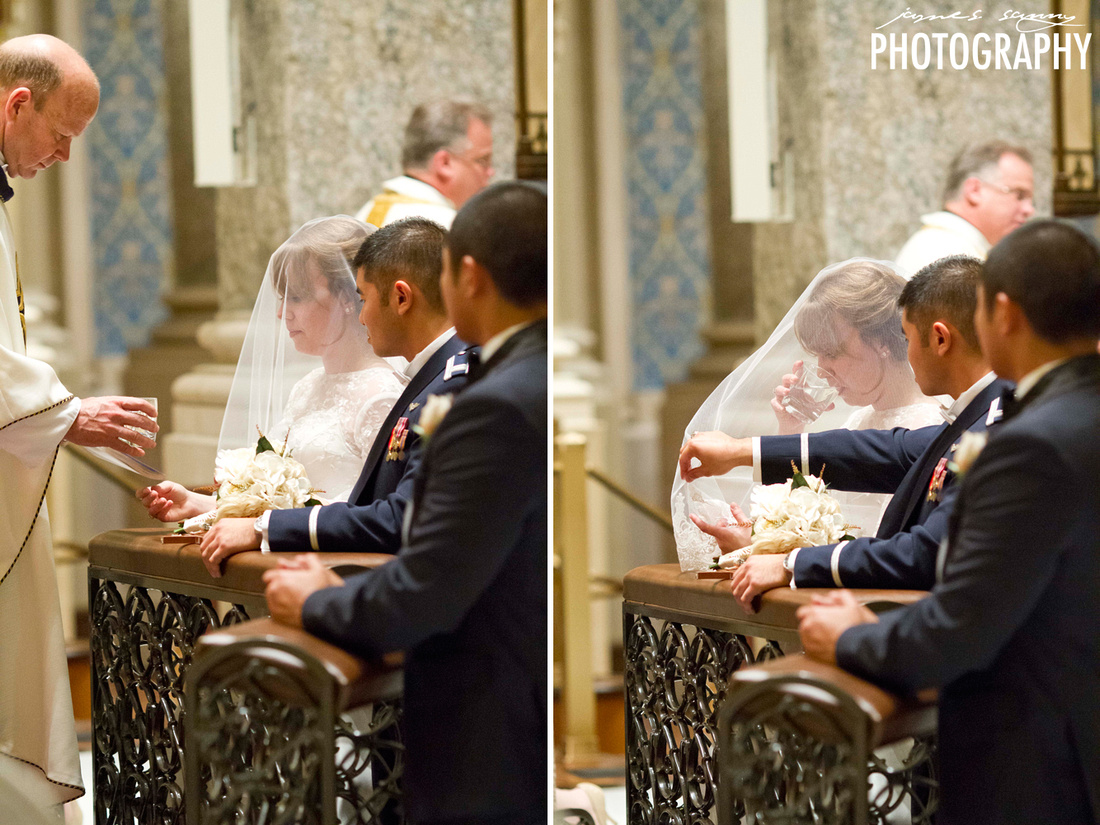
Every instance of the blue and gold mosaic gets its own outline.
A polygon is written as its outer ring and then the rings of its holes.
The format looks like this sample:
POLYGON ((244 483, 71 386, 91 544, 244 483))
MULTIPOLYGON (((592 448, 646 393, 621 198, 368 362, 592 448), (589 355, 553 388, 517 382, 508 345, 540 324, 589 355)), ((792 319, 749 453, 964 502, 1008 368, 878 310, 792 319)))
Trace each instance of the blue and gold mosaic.
POLYGON ((92 195, 91 214, 94 261, 96 356, 118 355, 147 344, 151 331, 167 314, 159 298, 170 279, 172 260, 171 182, 167 153, 166 91, 161 0, 95 0, 85 6, 83 53, 102 83, 99 112, 87 131, 92 195))
POLYGON ((634 367, 633 386, 637 391, 658 389, 684 378, 691 363, 704 352, 698 331, 708 310, 710 290, 703 96, 701 85, 700 0, 619 0, 622 46, 624 128, 626 144, 629 252, 633 326, 631 337, 634 367))

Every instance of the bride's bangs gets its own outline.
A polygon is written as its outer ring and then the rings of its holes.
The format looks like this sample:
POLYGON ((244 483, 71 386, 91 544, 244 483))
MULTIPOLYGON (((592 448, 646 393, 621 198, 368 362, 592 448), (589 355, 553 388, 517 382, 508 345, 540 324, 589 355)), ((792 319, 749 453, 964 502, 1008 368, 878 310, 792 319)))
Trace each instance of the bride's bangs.
POLYGON ((795 317, 793 326, 795 335, 800 345, 807 353, 817 357, 836 358, 843 353, 846 332, 842 335, 842 328, 836 322, 839 317, 832 307, 826 304, 810 302, 803 307, 795 317))
POLYGON ((872 345, 885 346, 894 360, 904 360, 906 349, 897 302, 906 281, 887 264, 865 259, 856 259, 845 263, 826 273, 815 287, 806 304, 794 318, 794 332, 799 342, 806 351, 819 357, 834 358, 844 354, 846 338, 853 327, 865 342, 872 345))
POLYGON ((296 245, 285 244, 276 251, 271 260, 273 287, 280 298, 309 299, 313 297, 313 285, 309 276, 311 258, 308 251, 296 245))

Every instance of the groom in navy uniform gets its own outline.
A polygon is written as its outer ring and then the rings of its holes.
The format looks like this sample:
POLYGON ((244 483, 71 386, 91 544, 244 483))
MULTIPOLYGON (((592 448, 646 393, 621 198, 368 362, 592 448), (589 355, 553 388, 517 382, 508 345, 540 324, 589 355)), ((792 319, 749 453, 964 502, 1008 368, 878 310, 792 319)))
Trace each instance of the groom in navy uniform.
POLYGON ((347 502, 338 502, 321 507, 269 511, 259 518, 224 519, 213 526, 201 545, 203 558, 213 576, 220 575, 220 563, 230 555, 247 550, 397 553, 401 543, 401 528, 405 507, 412 496, 414 475, 422 454, 417 424, 430 395, 455 394, 467 381, 467 344, 457 336, 446 315, 440 285, 445 229, 424 218, 410 218, 381 228, 366 238, 352 263, 362 304, 360 320, 368 329, 371 345, 379 356, 404 356, 409 362, 404 373, 409 382, 382 426, 347 502))
POLYGON ((1100 591, 1100 450, 1100 249, 1078 229, 1049 220, 1023 225, 993 248, 983 270, 976 324, 983 349, 998 375, 1018 383, 1001 422, 990 428, 987 443, 965 473, 940 562, 941 578, 927 599, 876 617, 856 604, 849 591, 838 591, 814 606, 800 608, 800 634, 807 653, 900 693, 940 687, 939 742, 942 825, 1021 822, 1095 823, 1100 820, 1100 704, 1095 697, 1100 671, 1097 595, 1100 591))
POLYGON ((450 317, 460 337, 482 346, 482 361, 472 372, 468 386, 431 433, 417 478, 405 543, 393 562, 344 580, 306 555, 265 573, 270 614, 366 658, 405 649, 406 813, 413 823, 545 823, 547 814, 547 391, 547 198, 541 189, 518 181, 494 185, 472 198, 457 215, 447 240, 441 285, 450 317))
MULTIPOLYGON (((996 379, 980 349, 973 321, 982 262, 967 256, 951 256, 926 266, 907 283, 899 298, 910 363, 925 395, 949 395, 956 400, 945 412, 945 424, 913 430, 836 430, 809 434, 736 440, 717 432, 695 436, 682 448, 680 469, 689 479, 722 470, 731 459, 739 463, 755 462, 762 483, 779 483, 790 477, 792 460, 802 464, 803 473, 825 464, 827 482, 841 490, 894 493, 875 535, 824 546, 799 548, 786 555, 752 555, 735 572, 731 587, 745 611, 752 612, 756 595, 780 586, 927 589, 933 587, 936 552, 944 535, 957 491, 949 462, 963 433, 985 430, 992 406, 1011 385, 996 379), (693 456, 702 460, 702 467, 690 468, 693 456)), ((716 537, 724 551, 728 544, 745 543, 737 528, 697 522, 701 529, 716 537)))

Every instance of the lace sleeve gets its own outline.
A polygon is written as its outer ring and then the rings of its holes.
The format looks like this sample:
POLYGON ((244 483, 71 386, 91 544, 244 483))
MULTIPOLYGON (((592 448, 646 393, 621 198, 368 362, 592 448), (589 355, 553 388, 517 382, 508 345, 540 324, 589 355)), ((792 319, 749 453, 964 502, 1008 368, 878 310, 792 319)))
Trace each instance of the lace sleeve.
POLYGON ((401 394, 403 387, 396 375, 379 370, 380 374, 378 380, 372 380, 364 389, 362 396, 365 400, 359 409, 352 432, 353 450, 360 458, 365 460, 376 438, 383 423, 401 394))

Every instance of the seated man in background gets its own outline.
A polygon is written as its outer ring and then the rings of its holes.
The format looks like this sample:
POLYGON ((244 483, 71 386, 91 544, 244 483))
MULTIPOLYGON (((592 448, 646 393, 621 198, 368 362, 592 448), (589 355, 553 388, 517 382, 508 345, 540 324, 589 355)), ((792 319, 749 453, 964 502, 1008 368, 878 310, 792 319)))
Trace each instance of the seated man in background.
POLYGON ((425 217, 449 229, 457 210, 471 197, 485 187, 493 175, 491 113, 486 106, 470 102, 443 100, 416 106, 406 127, 402 152, 403 175, 384 182, 382 191, 360 209, 356 217, 366 223, 381 227, 408 217, 425 217))
POLYGON ((1026 148, 1000 140, 965 147, 954 158, 948 171, 944 189, 942 211, 921 215, 921 228, 911 236, 898 253, 895 263, 905 274, 915 272, 941 257, 960 254, 985 259, 991 246, 1034 215, 1032 157, 1026 148))
MULTIPOLYGON (((947 465, 964 432, 985 429, 992 403, 1009 388, 1005 382, 996 380, 979 348, 973 321, 981 262, 962 255, 931 263, 907 283, 899 299, 910 364, 925 395, 949 395, 956 399, 941 426, 909 430, 838 430, 790 436, 767 436, 756 439, 734 439, 722 433, 702 433, 689 440, 680 453, 680 471, 685 479, 727 472, 731 467, 751 464, 759 457, 756 475, 763 483, 779 483, 789 478, 792 461, 801 464, 803 472, 824 463, 830 485, 845 490, 894 493, 875 535, 831 545, 799 548, 786 555, 752 555, 734 573, 732 589, 745 611, 754 612, 753 599, 761 593, 779 586, 927 589, 933 585, 936 552, 950 518, 954 476, 947 465), (703 466, 691 468, 692 458, 698 458, 703 466)), ((699 528, 717 539, 724 553, 749 543, 746 528, 710 525, 692 516, 699 528)))
POLYGON ((495 185, 476 196, 459 212, 447 240, 441 284, 449 315, 461 337, 482 346, 482 361, 429 439, 418 476, 403 546, 394 561, 344 580, 307 555, 265 573, 271 616, 366 658, 405 649, 406 815, 416 823, 545 823, 547 815, 547 437, 547 197, 542 189, 519 181, 495 185))
POLYGON ((1012 402, 965 474, 939 562, 942 573, 929 598, 878 616, 859 606, 847 590, 834 593, 817 605, 800 608, 800 634, 806 653, 904 695, 938 687, 941 806, 936 820, 943 825, 1040 822, 1086 825, 1100 821, 1100 706, 1095 697, 1100 668, 1097 597, 1100 587, 1100 417, 1100 248, 1076 228, 1050 220, 1022 226, 993 249, 982 272, 976 324, 983 351, 998 375, 1018 384, 1012 402))

